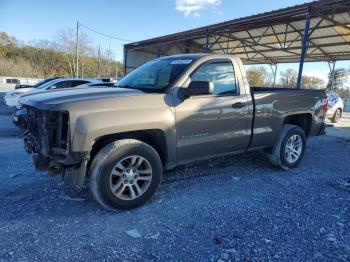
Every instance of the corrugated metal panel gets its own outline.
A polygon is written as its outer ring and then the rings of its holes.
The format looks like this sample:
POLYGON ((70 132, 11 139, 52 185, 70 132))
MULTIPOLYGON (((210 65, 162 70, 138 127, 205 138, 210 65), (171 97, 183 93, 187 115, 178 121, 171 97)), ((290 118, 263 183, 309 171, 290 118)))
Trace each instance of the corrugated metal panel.
POLYGON ((154 54, 147 52, 136 50, 129 50, 127 54, 127 67, 131 68, 135 68, 139 66, 145 62, 153 59, 156 58, 156 54, 154 54))
POLYGON ((340 26, 335 26, 334 28, 336 32, 340 35, 341 35, 341 38, 347 42, 350 42, 350 29, 345 28, 340 26))
POLYGON ((128 60, 128 66, 134 66, 142 61, 154 58, 157 53, 156 46, 160 46, 161 55, 181 54, 185 51, 196 53, 204 51, 206 42, 206 31, 209 31, 209 52, 226 53, 234 53, 245 59, 245 63, 295 62, 299 62, 302 44, 302 35, 304 31, 306 13, 309 9, 311 15, 310 26, 310 41, 306 61, 346 59, 350 59, 350 17, 349 12, 343 12, 347 9, 350 10, 350 1, 344 0, 323 0, 261 14, 229 21, 218 24, 139 42, 135 45, 131 44, 125 45, 126 50, 132 51, 128 60))

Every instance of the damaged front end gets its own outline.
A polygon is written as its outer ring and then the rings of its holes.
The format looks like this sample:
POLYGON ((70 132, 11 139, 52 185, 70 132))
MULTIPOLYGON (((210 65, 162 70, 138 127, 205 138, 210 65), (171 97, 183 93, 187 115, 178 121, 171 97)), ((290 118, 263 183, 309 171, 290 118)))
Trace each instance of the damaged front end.
POLYGON ((69 113, 65 111, 60 111, 40 110, 33 107, 27 106, 27 115, 25 116, 26 122, 26 129, 24 139, 24 149, 33 156, 33 160, 36 170, 47 171, 49 175, 64 175, 66 170, 72 171, 72 180, 75 185, 82 186, 84 181, 88 157, 86 152, 71 152, 71 144, 69 122, 69 113))

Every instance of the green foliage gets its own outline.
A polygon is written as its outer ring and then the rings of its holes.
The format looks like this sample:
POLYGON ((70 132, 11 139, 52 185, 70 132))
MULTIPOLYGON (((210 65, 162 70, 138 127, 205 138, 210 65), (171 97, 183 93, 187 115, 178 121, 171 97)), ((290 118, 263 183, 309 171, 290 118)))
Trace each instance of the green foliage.
POLYGON ((344 86, 347 79, 348 74, 349 76, 349 71, 344 68, 339 68, 334 70, 333 75, 331 72, 328 74, 328 78, 329 80, 327 85, 327 89, 335 91, 340 91, 340 89, 344 89, 344 86))
POLYGON ((297 72, 294 70, 289 68, 285 71, 280 72, 280 85, 284 87, 296 87, 297 77, 297 72))
POLYGON ((302 80, 301 87, 307 89, 320 89, 325 88, 325 84, 324 80, 319 78, 305 75, 305 76, 302 77, 302 80))
POLYGON ((252 66, 247 69, 246 72, 249 84, 249 85, 253 87, 272 86, 272 76, 271 74, 267 72, 266 68, 262 66, 252 66))
MULTIPOLYGON (((0 32, 0 75, 24 77, 45 78, 51 76, 77 76, 76 63, 74 33, 72 30, 62 30, 56 34, 55 41, 40 40, 33 41, 28 45, 23 46, 17 45, 16 39, 4 32, 0 32)), ((123 71, 123 65, 118 62, 114 62, 112 53, 102 50, 99 57, 96 51, 98 49, 91 46, 89 39, 84 34, 80 34, 79 49, 79 54, 78 77, 115 77, 117 70, 120 77, 123 71)))
POLYGON ((17 41, 14 37, 10 37, 7 33, 3 32, 0 32, 0 57, 5 57, 15 46, 17 41))
MULTIPOLYGON (((261 66, 251 66, 246 71, 249 84, 254 87, 265 86, 273 86, 273 74, 266 69, 265 67, 261 66)), ((284 71, 280 72, 280 78, 276 80, 276 87, 296 87, 297 77, 297 72, 292 69, 287 69, 284 71)), ((306 75, 302 77, 302 88, 311 89, 318 89, 325 88, 325 83, 322 79, 315 77, 306 75)))

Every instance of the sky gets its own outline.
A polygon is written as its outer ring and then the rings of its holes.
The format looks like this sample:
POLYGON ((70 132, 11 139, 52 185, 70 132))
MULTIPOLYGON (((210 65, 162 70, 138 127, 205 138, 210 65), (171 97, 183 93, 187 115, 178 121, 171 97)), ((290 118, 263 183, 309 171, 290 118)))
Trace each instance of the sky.
MULTIPOLYGON (((59 30, 67 28, 75 28, 77 21, 99 32, 132 41, 137 41, 164 35, 224 21, 261 13, 311 1, 309 0, 178 0, 55 0, 0 0, 0 31, 4 31, 22 41, 27 42, 32 40, 45 39, 52 40, 54 36, 59 30)), ((119 61, 123 61, 123 45, 127 41, 112 40, 92 32, 81 26, 80 30, 87 35, 96 47, 100 44, 102 48, 108 49, 110 47, 119 61)), ((319 63, 306 63, 304 67, 304 74, 316 76, 326 80, 329 71, 327 62, 319 63)), ((289 68, 298 69, 298 64, 279 64, 279 71, 289 68)), ((337 62, 336 67, 350 68, 350 62, 337 62)))

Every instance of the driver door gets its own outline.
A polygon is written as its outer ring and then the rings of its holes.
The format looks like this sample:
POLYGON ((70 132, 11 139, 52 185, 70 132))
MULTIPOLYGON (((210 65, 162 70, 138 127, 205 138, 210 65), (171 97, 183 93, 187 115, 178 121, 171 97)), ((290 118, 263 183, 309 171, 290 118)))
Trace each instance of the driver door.
POLYGON ((240 92, 238 83, 232 61, 228 59, 222 59, 203 63, 192 73, 186 83, 188 84, 192 81, 211 81, 214 86, 213 94, 193 96, 182 101, 175 107, 176 119, 177 153, 177 162, 179 163, 208 157, 246 149, 248 145, 250 136, 250 128, 248 118, 246 117, 249 113, 246 94, 240 92))

